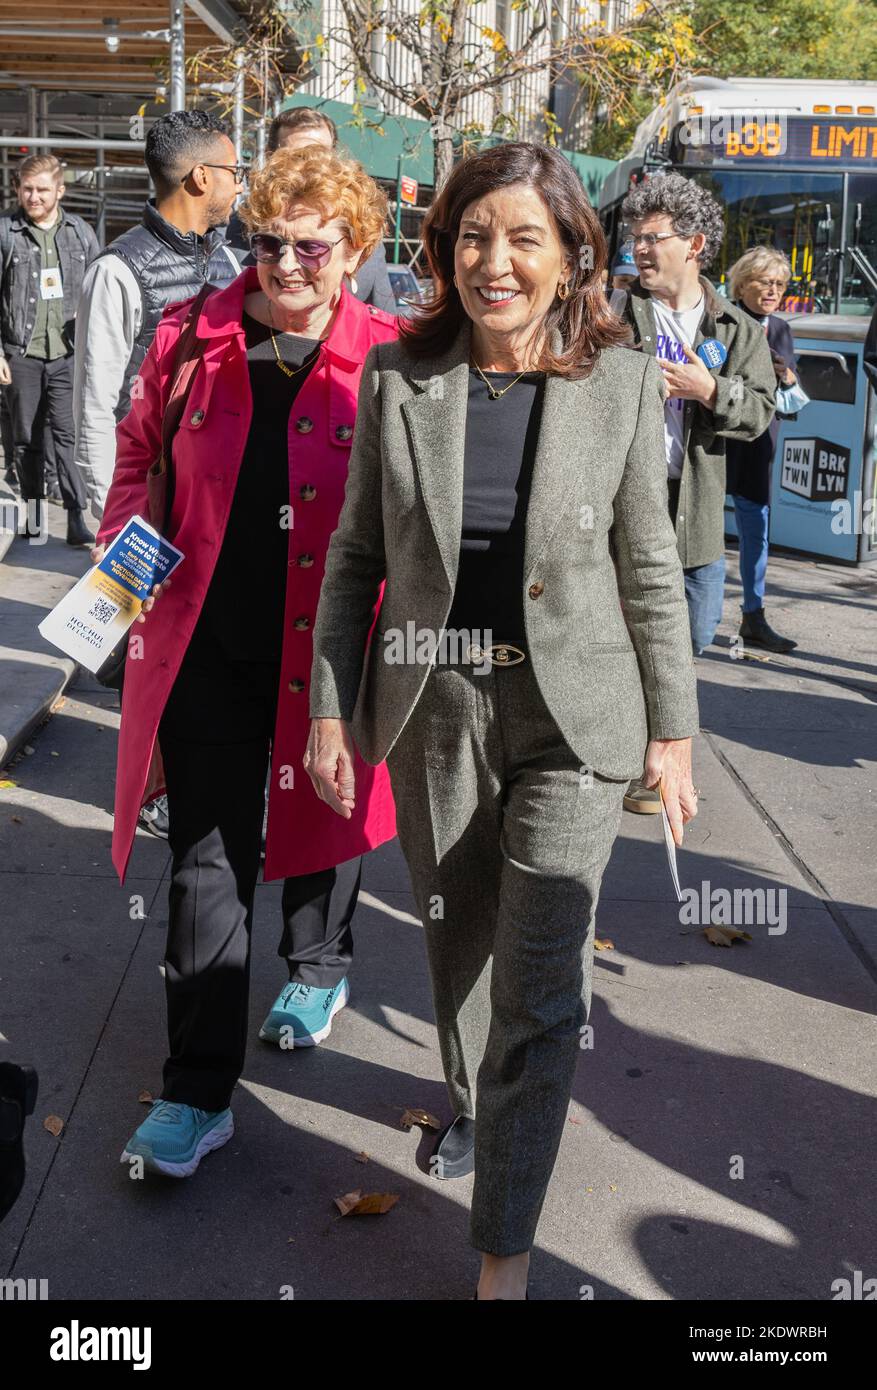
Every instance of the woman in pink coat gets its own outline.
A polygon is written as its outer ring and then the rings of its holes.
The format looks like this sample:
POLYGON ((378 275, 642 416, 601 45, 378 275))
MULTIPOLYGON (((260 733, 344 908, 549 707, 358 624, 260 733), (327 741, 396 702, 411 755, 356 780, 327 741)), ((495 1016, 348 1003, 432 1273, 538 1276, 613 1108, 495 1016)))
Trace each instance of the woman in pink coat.
MULTIPOLYGON (((386 214, 385 196, 357 163, 315 147, 296 152, 279 150, 255 176, 243 212, 257 264, 206 300, 197 331, 206 344, 173 446, 174 493, 168 535, 186 556, 172 582, 156 593, 125 666, 112 859, 124 881, 140 806, 166 789, 172 869, 165 972, 170 1046, 162 1094, 121 1157, 173 1176, 189 1176, 204 1154, 234 1133, 229 1100, 244 1063, 247 1030, 250 927, 260 859, 266 780, 270 762, 265 879, 283 878, 281 947, 290 974, 259 1035, 284 1047, 317 1044, 346 1000, 352 917, 358 893, 362 855, 395 835, 394 807, 386 768, 359 764, 356 813, 346 822, 315 802, 300 763, 307 743, 312 634, 327 549, 343 501, 362 364, 371 345, 397 336, 396 318, 359 302, 344 283, 381 238, 386 214)), ((141 372, 140 391, 118 432, 117 464, 97 542, 106 543, 147 504, 146 471, 160 452, 161 421, 187 305, 166 312, 141 372)))

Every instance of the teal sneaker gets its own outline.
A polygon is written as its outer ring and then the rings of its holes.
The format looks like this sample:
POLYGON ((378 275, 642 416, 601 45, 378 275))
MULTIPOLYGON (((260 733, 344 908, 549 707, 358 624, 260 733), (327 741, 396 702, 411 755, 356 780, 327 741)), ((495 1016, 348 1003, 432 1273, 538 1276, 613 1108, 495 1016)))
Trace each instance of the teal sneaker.
POLYGON ((147 1170, 174 1177, 186 1177, 195 1172, 203 1155, 227 1143, 234 1133, 233 1114, 229 1108, 216 1112, 210 1112, 184 1104, 160 1100, 154 1103, 148 1115, 129 1141, 119 1160, 124 1163, 140 1158, 147 1170))
POLYGON ((346 978, 330 989, 323 989, 298 983, 289 983, 280 993, 259 1032, 260 1039, 278 1044, 282 1049, 315 1046, 331 1033, 332 1019, 349 1000, 349 986, 346 978))

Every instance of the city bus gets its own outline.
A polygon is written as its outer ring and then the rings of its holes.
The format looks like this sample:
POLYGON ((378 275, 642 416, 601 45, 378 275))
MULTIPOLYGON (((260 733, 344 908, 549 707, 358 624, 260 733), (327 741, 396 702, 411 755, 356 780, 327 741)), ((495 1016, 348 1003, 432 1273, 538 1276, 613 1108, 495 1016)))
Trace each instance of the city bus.
POLYGON ((621 205, 629 189, 644 178, 675 170, 708 187, 726 211, 726 233, 721 251, 707 273, 721 291, 734 260, 753 245, 773 245, 787 255, 793 275, 783 307, 790 312, 870 316, 877 299, 877 82, 693 78, 675 87, 637 129, 631 151, 606 178, 598 208, 613 253, 623 238, 621 205))

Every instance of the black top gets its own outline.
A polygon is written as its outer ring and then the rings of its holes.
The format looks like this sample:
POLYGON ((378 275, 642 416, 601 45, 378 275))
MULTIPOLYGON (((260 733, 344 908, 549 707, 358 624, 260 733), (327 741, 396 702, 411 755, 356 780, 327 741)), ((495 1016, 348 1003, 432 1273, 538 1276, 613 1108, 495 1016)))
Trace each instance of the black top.
MULTIPOLYGON (((741 496, 761 506, 768 505, 770 500, 770 487, 774 456, 779 430, 779 422, 774 414, 767 429, 753 441, 726 439, 726 489, 729 494, 741 496)), ((772 314, 767 317, 767 339, 771 355, 781 359, 787 368, 796 371, 797 366, 791 329, 786 321, 772 314)), ((741 301, 736 301, 736 306, 744 311, 750 318, 761 320, 763 316, 752 311, 741 301)))
MULTIPOLYGON (((466 629, 475 643, 506 642, 524 645, 523 587, 525 526, 544 395, 544 373, 527 373, 499 399, 491 399, 486 385, 475 369, 470 367, 464 463, 464 484, 461 550, 457 583, 447 628, 466 629)), ((517 373, 485 372, 490 382, 500 391, 516 379, 517 373)))
POLYGON ((229 659, 280 663, 288 565, 289 515, 281 510, 289 507, 288 423, 291 407, 319 353, 320 340, 277 333, 275 337, 282 359, 291 369, 309 364, 293 378, 288 378, 278 366, 269 328, 244 312, 243 321, 253 403, 253 415, 224 538, 192 642, 208 639, 218 644, 229 659))

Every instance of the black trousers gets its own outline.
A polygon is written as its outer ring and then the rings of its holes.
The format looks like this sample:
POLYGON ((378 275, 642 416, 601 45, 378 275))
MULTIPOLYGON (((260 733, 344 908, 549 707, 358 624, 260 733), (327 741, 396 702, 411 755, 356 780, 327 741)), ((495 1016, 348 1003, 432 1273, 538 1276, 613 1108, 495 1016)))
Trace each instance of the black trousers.
POLYGON ((88 500, 83 476, 75 463, 75 439, 73 415, 73 354, 50 361, 16 355, 8 359, 12 378, 11 410, 22 499, 26 501, 45 497, 44 435, 50 430, 54 448, 59 489, 65 509, 84 509, 88 500))
MULTIPOLYGON (((162 1098, 213 1111, 225 1109, 244 1066, 248 1031, 249 966, 254 894, 259 871, 266 779, 275 718, 279 673, 277 663, 231 662, 202 640, 189 646, 158 731, 166 776, 172 865, 165 973, 169 1042, 162 1098)), ((278 953, 286 963, 290 980, 328 989, 345 978, 352 958, 351 921, 358 897, 362 860, 359 856, 332 869, 285 879, 282 894, 283 929, 278 953)))

